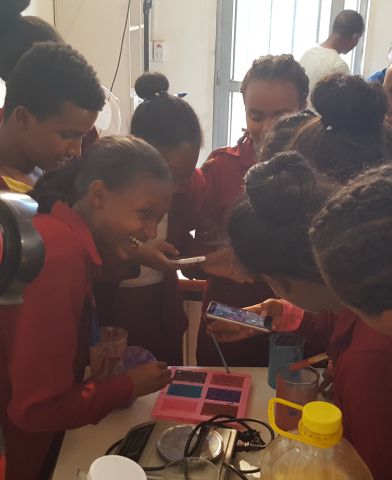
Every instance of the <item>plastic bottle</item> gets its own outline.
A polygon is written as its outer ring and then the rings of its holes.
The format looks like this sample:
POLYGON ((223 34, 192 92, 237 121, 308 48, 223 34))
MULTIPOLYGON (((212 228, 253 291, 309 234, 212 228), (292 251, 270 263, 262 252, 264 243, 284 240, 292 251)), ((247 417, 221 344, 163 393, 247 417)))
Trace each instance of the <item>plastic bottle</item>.
POLYGON ((311 402, 303 407, 281 399, 275 398, 269 402, 269 420, 272 427, 281 435, 271 442, 264 451, 261 463, 261 479, 266 480, 372 480, 373 478, 368 468, 354 448, 347 440, 343 438, 342 417, 341 411, 333 405, 325 402, 311 402), (282 403, 292 408, 302 410, 302 418, 298 425, 298 431, 286 432, 276 426, 274 418, 274 403, 282 403))

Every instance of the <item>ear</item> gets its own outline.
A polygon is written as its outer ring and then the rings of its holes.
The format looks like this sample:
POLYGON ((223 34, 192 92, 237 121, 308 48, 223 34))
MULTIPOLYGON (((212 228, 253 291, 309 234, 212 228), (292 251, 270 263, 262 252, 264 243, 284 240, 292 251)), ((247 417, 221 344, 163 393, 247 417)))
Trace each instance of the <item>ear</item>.
POLYGON ((352 35, 351 40, 352 44, 354 44, 356 46, 358 43, 363 34, 364 33, 358 34, 360 33, 355 33, 357 34, 352 35))
POLYGON ((99 208, 103 208, 106 203, 108 195, 108 191, 105 184, 102 180, 96 180, 90 184, 87 196, 94 207, 99 208))
POLYGON ((14 118, 19 128, 23 130, 28 130, 29 128, 36 119, 34 115, 32 115, 26 107, 22 106, 18 106, 12 113, 12 115, 14 118))

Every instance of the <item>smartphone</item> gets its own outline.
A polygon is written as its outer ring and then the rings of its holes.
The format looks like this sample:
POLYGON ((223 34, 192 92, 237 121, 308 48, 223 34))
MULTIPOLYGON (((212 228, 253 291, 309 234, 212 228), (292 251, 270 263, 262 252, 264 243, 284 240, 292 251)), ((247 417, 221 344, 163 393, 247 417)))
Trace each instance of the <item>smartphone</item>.
POLYGON ((181 257, 175 257, 169 258, 169 259, 172 264, 179 265, 184 265, 198 263, 202 262, 206 260, 206 256, 188 257, 185 256, 181 257))
POLYGON ((211 319, 237 323, 243 325, 268 333, 272 331, 272 317, 268 316, 264 317, 259 314, 239 308, 226 305, 216 302, 211 302, 208 307, 206 312, 206 316, 211 319))

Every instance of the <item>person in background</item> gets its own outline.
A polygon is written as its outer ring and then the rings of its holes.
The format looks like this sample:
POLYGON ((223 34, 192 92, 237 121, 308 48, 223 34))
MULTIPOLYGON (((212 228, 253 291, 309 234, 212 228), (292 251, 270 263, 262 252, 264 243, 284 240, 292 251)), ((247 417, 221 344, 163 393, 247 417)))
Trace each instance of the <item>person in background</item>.
MULTIPOLYGON (((10 76, 22 56, 30 50, 34 43, 51 41, 64 43, 62 38, 58 31, 47 22, 40 18, 35 16, 24 16, 20 15, 20 9, 25 9, 30 2, 14 2, 14 8, 3 11, 0 6, 0 78, 7 84, 10 76)), ((82 143, 82 150, 93 144, 98 138, 98 133, 94 126, 83 138, 82 143)), ((0 107, 0 122, 2 121, 4 113, 4 109, 0 107)))
MULTIPOLYGON (((364 31, 364 22, 362 16, 353 10, 344 10, 338 14, 334 22, 331 33, 327 40, 319 45, 317 45, 306 51, 300 60, 300 64, 304 67, 305 71, 309 78, 309 90, 311 94, 318 80, 327 75, 338 72, 349 73, 349 67, 345 61, 340 57, 340 54, 346 54, 356 47, 364 31)), ((309 95, 308 103, 312 106, 309 95)))
POLYGON ((389 106, 388 111, 386 115, 386 122, 390 125, 392 125, 392 66, 391 66, 387 69, 383 85, 384 89, 385 92, 388 98, 389 106))
MULTIPOLYGON (((196 231, 196 239, 203 248, 213 252, 227 243, 227 222, 236 199, 243 192, 244 178, 249 168, 255 164, 255 152, 274 123, 283 114, 300 111, 306 108, 306 100, 308 93, 308 79, 303 68, 294 59, 291 55, 282 55, 276 56, 268 55, 255 60, 245 76, 241 89, 246 113, 247 131, 234 148, 228 147, 216 154, 204 174, 206 182, 206 198, 200 223, 196 231)), ((206 264, 199 264, 203 274, 208 274, 203 301, 201 322, 198 339, 197 352, 198 365, 220 365, 221 361, 212 339, 207 333, 208 320, 204 314, 211 300, 238 307, 244 307, 257 303, 259 298, 266 299, 274 294, 264 282, 246 283, 237 283, 243 279, 224 275, 220 264, 208 268, 206 264)), ((265 335, 256 338, 250 338, 238 343, 235 350, 226 344, 222 346, 223 353, 229 366, 267 366, 269 342, 265 335)), ((249 275, 242 275, 244 279, 248 279, 249 275)), ((231 262, 236 264, 234 257, 231 262)))
POLYGON ((106 137, 85 151, 82 158, 59 170, 51 172, 40 178, 31 196, 38 202, 38 213, 34 218, 34 226, 41 236, 45 247, 45 262, 40 274, 23 292, 24 302, 21 306, 0 306, 0 423, 3 429, 7 451, 6 480, 49 480, 61 442, 63 431, 97 423, 113 410, 125 404, 130 398, 145 395, 161 389, 171 382, 171 373, 165 362, 153 362, 129 369, 124 373, 109 378, 102 372, 84 381, 85 370, 89 360, 89 347, 94 323, 93 281, 99 274, 101 263, 100 252, 110 250, 114 258, 125 260, 132 258, 140 245, 156 236, 159 223, 170 207, 172 199, 172 176, 158 151, 144 141, 130 137, 106 137))
MULTIPOLYGON (((365 177, 349 202, 330 200, 327 208, 330 218, 337 214, 337 222, 331 221, 326 229, 315 218, 321 209, 320 218, 327 219, 322 208, 339 186, 318 174, 304 157, 295 152, 285 152, 276 155, 270 162, 261 163, 249 170, 246 179, 246 195, 234 211, 229 223, 229 233, 235 252, 250 272, 266 281, 282 300, 271 299, 260 305, 261 312, 274 317, 275 325, 285 329, 296 324, 296 333, 305 337, 305 345, 316 336, 331 340, 326 352, 334 365, 334 403, 341 409, 343 418, 343 435, 349 440, 368 466, 375 480, 384 480, 389 477, 392 465, 388 440, 392 426, 390 408, 392 397, 392 337, 376 331, 377 325, 383 329, 389 322, 389 334, 392 335, 390 310, 381 314, 391 306, 391 295, 389 255, 390 221, 388 217, 392 197, 391 168, 386 168, 378 178, 378 189, 370 176, 365 177), (318 263, 326 267, 321 273, 314 257, 308 231, 314 219, 315 233, 312 237, 316 247, 318 263), (346 309, 334 293, 343 290, 346 309), (298 321, 294 318, 296 309, 293 305, 302 308, 298 321), (366 323, 357 315, 361 312, 367 314, 366 323), (372 326, 368 319, 371 310, 374 315, 372 326), (332 271, 334 279, 333 290, 325 283, 331 284, 332 271), (354 297, 357 308, 352 308, 354 297)), ((230 343, 234 352, 237 344, 230 343)))
POLYGON ((122 327, 129 332, 128 339, 130 345, 138 345, 150 351, 157 358, 165 361, 172 365, 183 365, 182 343, 183 335, 188 327, 188 319, 183 309, 183 299, 176 270, 182 267, 171 264, 166 255, 174 256, 192 254, 191 249, 193 239, 189 232, 195 229, 197 218, 203 205, 205 184, 203 176, 196 166, 202 141, 202 131, 195 111, 181 96, 169 94, 169 81, 162 73, 145 73, 136 80, 135 89, 138 96, 145 100, 137 108, 133 115, 131 125, 131 133, 153 145, 161 154, 173 176, 173 202, 168 214, 164 216, 158 228, 157 238, 139 247, 131 262, 142 265, 138 278, 122 277, 121 267, 117 271, 122 283, 106 282, 96 286, 95 291, 99 322, 103 325, 113 325, 122 327))
MULTIPOLYGON (((368 78, 367 81, 372 82, 376 82, 382 84, 384 83, 385 77, 388 67, 387 67, 382 70, 375 73, 368 78)), ((392 42, 390 48, 389 46, 388 55, 388 60, 389 64, 387 65, 392 65, 392 42)))
POLYGON ((4 118, 0 125, 0 177, 1 188, 25 193, 31 189, 43 172, 61 167, 76 157, 80 157, 82 139, 91 130, 100 110, 104 107, 105 99, 101 86, 93 69, 79 53, 70 46, 63 43, 48 42, 35 44, 22 58, 9 77, 4 107, 4 118))

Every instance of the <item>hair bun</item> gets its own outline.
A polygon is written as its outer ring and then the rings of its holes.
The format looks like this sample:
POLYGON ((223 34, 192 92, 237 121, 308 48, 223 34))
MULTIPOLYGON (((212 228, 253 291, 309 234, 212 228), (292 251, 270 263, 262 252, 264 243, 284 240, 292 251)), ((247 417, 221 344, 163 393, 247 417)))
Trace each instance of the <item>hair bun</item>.
POLYGON ((302 155, 293 151, 277 153, 269 162, 258 164, 251 168, 248 172, 245 179, 245 186, 251 205, 260 216, 277 223, 283 222, 290 223, 308 214, 310 204, 313 198, 313 194, 316 190, 317 176, 314 170, 302 155))
POLYGON ((0 41, 2 41, 13 29, 19 18, 21 13, 30 5, 31 0, 0 0, 0 41))
POLYGON ((137 95, 141 98, 145 100, 151 100, 158 93, 164 92, 168 92, 169 86, 169 82, 165 75, 157 72, 146 72, 137 79, 135 83, 135 90, 137 95))
POLYGON ((388 109, 388 100, 383 88, 379 83, 367 82, 359 75, 352 75, 340 73, 336 73, 323 78, 318 81, 312 95, 312 102, 316 110, 322 116, 321 121, 325 127, 331 126, 333 130, 339 130, 352 132, 360 134, 380 129, 388 109))

